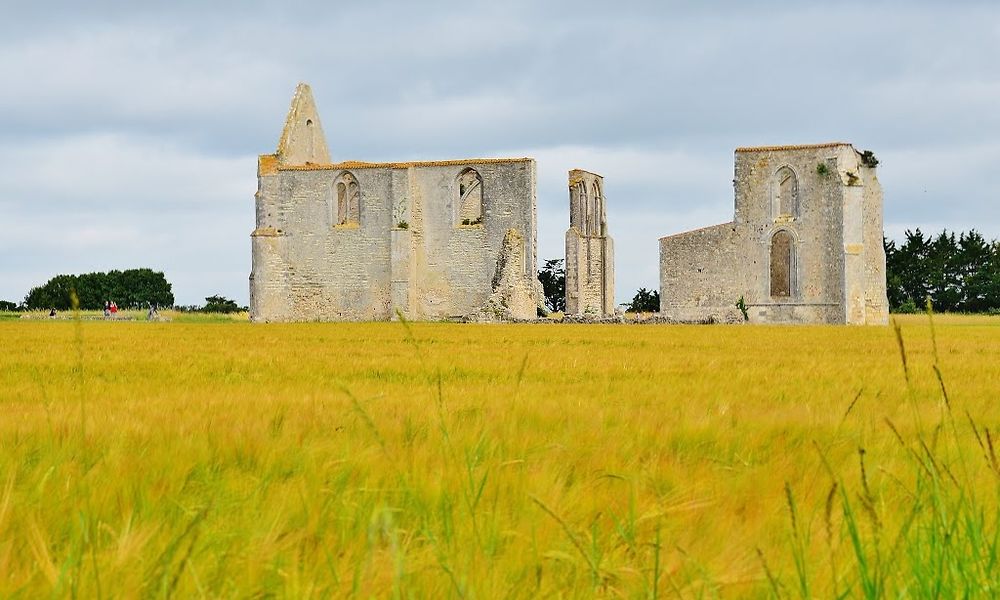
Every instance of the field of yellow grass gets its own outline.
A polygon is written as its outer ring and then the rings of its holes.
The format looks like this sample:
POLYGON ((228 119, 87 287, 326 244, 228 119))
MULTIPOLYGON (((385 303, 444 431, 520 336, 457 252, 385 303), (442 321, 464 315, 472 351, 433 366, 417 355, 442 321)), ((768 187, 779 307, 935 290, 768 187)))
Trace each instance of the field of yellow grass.
POLYGON ((999 466, 993 449, 1000 413, 1000 318, 935 316, 933 331, 926 315, 898 319, 905 360, 894 328, 610 325, 319 324, 36 322, 0 321, 0 597, 515 597, 867 597, 996 595, 1000 542, 997 531, 999 466))

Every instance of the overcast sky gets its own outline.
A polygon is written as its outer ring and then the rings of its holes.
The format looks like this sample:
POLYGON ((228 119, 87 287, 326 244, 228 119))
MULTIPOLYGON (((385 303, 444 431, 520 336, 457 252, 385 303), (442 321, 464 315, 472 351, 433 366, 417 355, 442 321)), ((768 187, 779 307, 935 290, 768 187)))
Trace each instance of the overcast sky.
POLYGON ((638 287, 658 288, 658 237, 732 219, 733 150, 737 146, 845 141, 876 153, 885 196, 886 235, 898 239, 906 228, 966 230, 974 227, 994 239, 1000 231, 1000 2, 666 2, 552 2, 507 0, 488 2, 227 2, 175 1, 144 9, 138 2, 0 2, 0 299, 19 300, 54 274, 146 266, 165 271, 179 303, 199 303, 216 292, 247 303, 257 154, 273 152, 297 81, 311 83, 334 160, 376 161, 532 155, 539 163, 539 258, 561 258, 568 219, 567 170, 578 167, 604 174, 610 230, 616 241, 617 302, 627 301, 638 287))

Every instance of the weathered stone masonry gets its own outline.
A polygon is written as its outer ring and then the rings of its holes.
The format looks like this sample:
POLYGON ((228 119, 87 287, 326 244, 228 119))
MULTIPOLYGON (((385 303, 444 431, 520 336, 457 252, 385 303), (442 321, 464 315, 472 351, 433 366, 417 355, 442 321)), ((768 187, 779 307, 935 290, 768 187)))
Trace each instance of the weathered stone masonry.
POLYGON ((737 149, 735 165, 735 216, 732 222, 662 238, 660 242, 661 313, 676 320, 743 321, 736 303, 743 297, 750 322, 885 324, 888 319, 885 278, 885 257, 882 242, 882 191, 875 172, 876 161, 843 142, 817 145, 745 148, 737 149))
POLYGON ((252 235, 251 318, 256 321, 332 320, 386 320, 398 312, 412 319, 440 319, 488 313, 493 318, 535 318, 539 297, 536 273, 535 160, 524 158, 389 163, 331 162, 321 124, 308 86, 298 86, 276 154, 259 157, 256 228, 252 235))
POLYGON ((599 317, 615 314, 614 289, 614 263, 613 240, 608 234, 603 177, 580 169, 569 171, 570 217, 570 226, 565 235, 566 314, 599 317))

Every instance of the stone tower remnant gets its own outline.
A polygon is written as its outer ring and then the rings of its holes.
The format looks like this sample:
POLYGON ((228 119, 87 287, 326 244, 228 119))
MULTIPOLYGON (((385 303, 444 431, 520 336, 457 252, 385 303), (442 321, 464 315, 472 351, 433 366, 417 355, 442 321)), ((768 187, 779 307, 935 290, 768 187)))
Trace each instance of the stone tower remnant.
POLYGON ((871 152, 858 152, 851 144, 835 142, 826 144, 737 148, 735 155, 735 214, 732 222, 660 238, 660 261, 661 313, 668 318, 685 321, 743 321, 773 323, 887 324, 888 318, 882 215, 882 190, 876 175, 877 160, 871 152))
POLYGON ((576 169, 569 171, 570 226, 565 235, 565 272, 566 314, 599 317, 613 315, 615 311, 614 292, 614 263, 613 240, 608 234, 603 177, 587 171, 576 169))

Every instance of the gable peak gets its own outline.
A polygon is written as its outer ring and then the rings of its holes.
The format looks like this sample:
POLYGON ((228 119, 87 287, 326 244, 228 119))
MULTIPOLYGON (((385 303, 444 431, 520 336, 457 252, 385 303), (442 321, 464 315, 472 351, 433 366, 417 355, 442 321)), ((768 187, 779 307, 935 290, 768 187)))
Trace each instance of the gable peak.
POLYGON ((325 164, 331 162, 325 138, 316 106, 310 86, 304 83, 299 83, 295 90, 276 153, 280 162, 285 165, 325 164))

